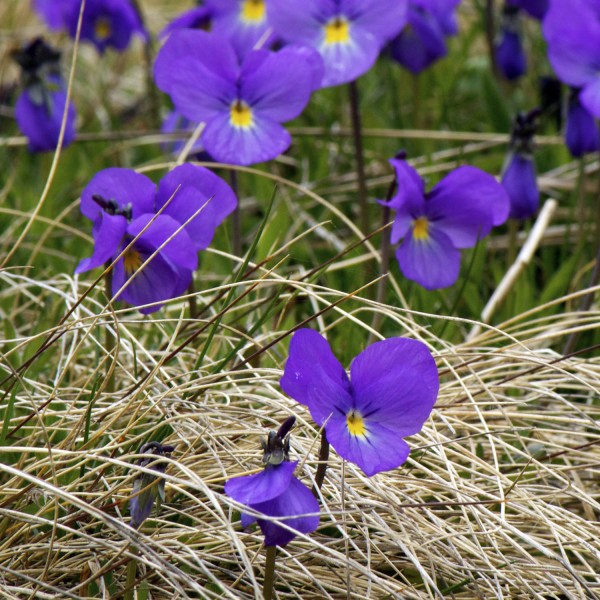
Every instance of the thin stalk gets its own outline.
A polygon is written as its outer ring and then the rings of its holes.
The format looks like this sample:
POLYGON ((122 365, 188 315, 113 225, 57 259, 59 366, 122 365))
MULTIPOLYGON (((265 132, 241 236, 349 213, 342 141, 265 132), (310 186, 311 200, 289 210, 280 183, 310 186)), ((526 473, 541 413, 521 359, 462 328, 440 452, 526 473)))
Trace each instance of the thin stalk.
POLYGON ((277 546, 267 546, 266 551, 266 561, 263 588, 263 594, 264 600, 271 600, 273 596, 275 573, 276 556, 277 546))
POLYGON ((358 183, 358 193, 360 213, 360 223, 362 234, 367 234, 369 230, 369 218, 368 213, 366 180, 364 164, 364 154, 362 138, 362 128, 359 97, 358 89, 356 81, 349 82, 349 90, 352 130, 355 152, 358 183))
POLYGON ((189 294, 188 301, 190 316, 191 319, 196 319, 198 315, 198 308, 195 293, 195 285, 194 280, 192 275, 192 279, 189 286, 187 290, 189 294))
MULTIPOLYGON (((109 357, 115 348, 115 339, 111 333, 109 327, 105 327, 105 349, 109 357)), ((115 370, 109 362, 107 368, 107 380, 105 390, 110 393, 114 391, 114 379, 115 370)), ((110 301, 113 297, 112 288, 112 269, 106 273, 105 280, 105 293, 108 300, 110 301)), ((111 263, 110 259, 105 265, 105 269, 109 267, 111 263)), ((116 355, 115 357, 115 363, 116 361, 116 355)))
POLYGON ((508 240, 507 263, 507 268, 510 268, 513 263, 515 262, 517 254, 517 248, 518 234, 519 224, 516 219, 510 218, 507 223, 508 231, 508 240))
POLYGON ((238 200, 234 211, 232 215, 232 231, 233 253, 235 256, 242 257, 241 227, 241 213, 238 192, 238 183, 237 172, 233 168, 230 172, 230 184, 236 197, 238 200))
POLYGON ((490 64, 494 77, 498 78, 498 70, 495 55, 494 40, 495 42, 495 11, 494 0, 486 0, 484 17, 485 23, 486 40, 490 64))
POLYGON ((326 473, 330 446, 326 436, 325 430, 323 430, 321 434, 321 443, 319 453, 319 462, 315 478, 315 484, 312 489, 313 494, 318 500, 319 490, 321 489, 326 473))
POLYGON ((137 561, 135 558, 131 558, 127 564, 126 575, 126 581, 125 588, 123 596, 124 600, 134 600, 135 585, 137 574, 137 561))

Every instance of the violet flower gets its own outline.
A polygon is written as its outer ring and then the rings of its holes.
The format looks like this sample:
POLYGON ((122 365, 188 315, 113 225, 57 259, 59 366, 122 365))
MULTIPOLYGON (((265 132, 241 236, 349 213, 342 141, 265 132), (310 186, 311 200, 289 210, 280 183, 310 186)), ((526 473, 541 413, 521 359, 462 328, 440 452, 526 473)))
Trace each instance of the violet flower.
POLYGON ((115 296, 127 281, 127 288, 115 298, 136 306, 155 304, 139 310, 146 314, 158 310, 162 302, 180 295, 188 288, 198 261, 197 252, 208 247, 213 238, 216 227, 234 210, 237 201, 231 188, 221 179, 206 169, 184 163, 170 172, 161 180, 157 189, 154 183, 146 177, 128 169, 111 168, 98 172, 82 192, 81 213, 94 222, 93 233, 95 245, 92 256, 80 262, 75 272, 81 273, 103 265, 126 251, 113 267, 112 291, 115 296), (155 214, 168 203, 160 215, 155 214), (147 265, 141 266, 153 255, 147 265), (191 219, 182 230, 182 225, 191 219))
POLYGON ((161 30, 158 37, 161 39, 165 38, 174 31, 181 29, 208 29, 210 26, 212 16, 212 12, 207 6, 197 6, 182 13, 161 30))
POLYGON ((391 242, 395 244, 402 241, 395 254, 403 275, 430 290, 451 286, 457 280, 460 268, 460 249, 474 247, 478 240, 488 235, 492 228, 503 223, 508 217, 509 201, 506 193, 500 184, 490 175, 472 166, 459 167, 444 178, 429 192, 425 193, 423 180, 412 166, 400 156, 389 161, 395 169, 398 191, 390 201, 381 203, 396 212, 391 232, 391 242))
POLYGON ((576 88, 570 88, 567 108, 567 117, 565 127, 565 142, 572 156, 579 158, 585 155, 600 150, 600 136, 598 130, 598 125, 593 117, 579 101, 579 90, 576 88))
POLYGON ((543 21, 543 32, 547 43, 549 60, 558 77, 570 86, 582 88, 579 98, 583 106, 596 118, 600 118, 600 7, 597 3, 586 0, 570 0, 566 2, 562 1, 551 2, 543 21))
POLYGON ((531 16, 539 20, 542 20, 548 9, 550 0, 507 0, 507 4, 517 7, 527 12, 531 16))
MULTIPOLYGON (((49 46, 39 37, 29 44, 24 49, 13 53, 13 58, 21 66, 21 79, 23 90, 16 103, 15 110, 15 117, 19 128, 28 140, 28 147, 31 152, 53 151, 57 147, 67 100, 67 92, 60 71, 60 52, 49 46)), ((63 143, 63 147, 69 146, 75 136, 75 122, 76 114, 74 104, 70 102, 67 109, 63 143)))
POLYGON ((270 0, 267 8, 269 22, 280 37, 286 41, 311 46, 320 52, 325 64, 325 73, 322 86, 327 87, 353 81, 372 67, 376 60, 382 47, 399 32, 406 23, 407 15, 407 0, 364 0, 360 2, 353 0, 270 0))
POLYGON ((500 32, 495 44, 495 58, 498 69, 505 78, 510 81, 514 81, 524 75, 527 69, 527 58, 523 47, 522 38, 522 29, 520 9, 507 4, 504 5, 500 28, 500 32))
POLYGON ((138 459, 137 464, 142 467, 151 468, 159 474, 155 476, 142 472, 135 478, 130 501, 131 526, 138 529, 150 514, 155 501, 159 510, 164 499, 165 481, 160 475, 164 474, 167 464, 159 459, 163 457, 170 458, 170 454, 175 448, 169 445, 162 445, 158 442, 153 441, 145 444, 139 450, 139 454, 147 454, 151 456, 138 459))
POLYGON ((238 502, 259 513, 272 518, 255 518, 243 513, 241 518, 242 526, 246 529, 256 520, 265 538, 265 546, 282 546, 288 543, 299 533, 308 534, 315 530, 319 523, 319 506, 311 491, 293 475, 297 462, 289 462, 289 438, 288 433, 296 420, 293 416, 285 421, 277 432, 273 431, 269 434, 266 443, 262 443, 264 452, 263 461, 266 465, 263 471, 257 474, 232 478, 225 483, 225 493, 238 502))
POLYGON ((533 140, 537 125, 536 120, 540 112, 536 109, 527 114, 519 113, 514 121, 509 150, 501 178, 502 185, 508 194, 510 201, 510 218, 525 219, 531 217, 537 211, 539 203, 539 190, 537 185, 536 168, 533 156, 534 144, 533 140))
POLYGON ((242 58, 258 45, 262 48, 268 48, 276 41, 276 36, 274 35, 267 19, 267 10, 270 0, 205 0, 206 8, 212 12, 212 24, 211 31, 228 39, 239 57, 242 58))
POLYGON ((356 464, 369 476, 398 467, 406 461, 410 450, 403 438, 418 433, 429 416, 437 398, 439 383, 437 368, 432 355, 424 344, 415 340, 397 337, 377 342, 369 346, 354 359, 350 367, 350 378, 331 350, 327 341, 318 332, 308 329, 301 329, 294 334, 290 343, 289 355, 280 384, 284 392, 300 403, 307 406, 317 426, 325 425, 326 438, 341 457, 356 464))
POLYGON ((273 159, 288 148, 291 138, 281 124, 298 116, 307 104, 315 84, 315 59, 307 57, 306 51, 284 49, 278 53, 261 50, 251 51, 241 64, 228 40, 214 34, 195 30, 174 31, 159 52, 154 69, 157 86, 170 95, 177 110, 191 121, 206 123, 201 139, 206 150, 216 161, 240 165, 248 165, 273 159))
POLYGON ((390 45, 391 56, 403 66, 415 74, 419 73, 447 54, 446 36, 456 34, 457 28, 454 12, 461 0, 409 0, 407 23, 398 36, 393 39, 390 45))

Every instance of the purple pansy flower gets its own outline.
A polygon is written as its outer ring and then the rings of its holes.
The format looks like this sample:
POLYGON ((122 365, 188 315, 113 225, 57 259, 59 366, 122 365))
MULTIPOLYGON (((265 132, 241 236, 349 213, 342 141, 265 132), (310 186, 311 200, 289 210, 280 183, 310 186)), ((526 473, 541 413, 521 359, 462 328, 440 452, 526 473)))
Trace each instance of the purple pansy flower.
POLYGON ((174 19, 160 32, 158 37, 161 39, 166 37, 175 30, 184 29, 208 29, 210 25, 212 15, 212 11, 207 6, 198 6, 186 11, 174 19))
POLYGON ((514 81, 524 75, 527 69, 527 58, 523 47, 522 38, 522 29, 520 9, 507 4, 504 6, 499 36, 495 44, 495 58, 498 69, 505 78, 510 81, 514 81))
POLYGON ((600 118, 600 4, 587 0, 569 0, 569 2, 560 1, 551 2, 543 21, 543 31, 548 47, 548 58, 558 77, 570 86, 582 88, 579 98, 584 107, 596 118, 600 118))
MULTIPOLYGON (((127 281, 127 288, 116 298, 136 306, 162 302, 182 294, 191 283, 193 271, 197 268, 197 252, 209 246, 216 228, 234 209, 237 201, 232 190, 225 182, 208 170, 201 167, 184 164, 174 169, 161 180, 157 190, 154 183, 146 177, 128 169, 110 168, 97 173, 82 192, 81 212, 93 222, 94 251, 91 257, 80 261, 75 273, 88 271, 114 259, 125 250, 124 255, 114 264, 112 290, 115 296, 127 281), (155 256, 142 269, 142 265, 151 255, 155 256), (160 215, 155 213, 168 203, 160 215)), ((144 313, 150 313, 160 309, 160 304, 140 309, 144 313)))
POLYGON ((298 116, 307 104, 315 84, 315 59, 307 57, 306 51, 284 50, 276 53, 263 50, 251 51, 241 64, 228 41, 214 34, 196 30, 180 30, 172 33, 158 55, 155 65, 155 79, 159 88, 170 95, 177 110, 189 120, 206 123, 201 139, 206 151, 217 161, 233 164, 248 165, 273 159, 288 148, 291 137, 281 124, 298 116))
POLYGON ((393 58, 413 73, 419 73, 447 54, 446 36, 455 34, 457 29, 454 12, 461 0, 409 0, 407 24, 397 37, 390 43, 390 50, 393 58))
POLYGON ((285 421, 277 432, 271 432, 263 446, 264 452, 263 461, 266 465, 263 471, 257 474, 233 478, 225 483, 225 493, 238 502, 268 517, 276 518, 277 521, 242 514, 241 521, 244 528, 257 521, 265 538, 265 546, 282 546, 290 542, 299 533, 309 534, 319 526, 319 506, 311 491, 293 475, 297 462, 289 462, 289 438, 287 434, 295 422, 295 418, 291 417, 285 421))
POLYGON ((353 0, 269 0, 268 11, 268 18, 276 33, 286 41, 310 46, 318 50, 325 62, 325 74, 322 84, 324 88, 352 81, 370 69, 375 62, 382 47, 399 32, 406 23, 407 13, 407 0, 364 0, 360 2, 353 0))
POLYGON ((268 48, 275 42, 276 38, 271 29, 267 19, 267 6, 271 0, 206 0, 206 6, 212 13, 212 26, 211 31, 218 35, 226 37, 230 42, 239 57, 243 58, 247 53, 258 45, 262 48, 268 48))
POLYGON ((537 210, 539 203, 539 192, 537 184, 536 168, 533 156, 534 144, 533 140, 536 128, 536 120, 540 112, 536 109, 527 114, 519 113, 514 121, 509 151, 503 170, 501 181, 502 185, 508 194, 510 201, 510 218, 525 219, 531 217, 537 210))
POLYGON ((144 444, 138 453, 151 455, 151 457, 138 459, 137 464, 144 467, 151 468, 157 472, 158 476, 154 476, 141 472, 135 479, 130 502, 131 524, 136 530, 148 517, 156 500, 158 509, 164 500, 165 481, 160 475, 164 474, 167 463, 159 461, 160 456, 170 458, 170 453, 174 451, 174 446, 164 445, 154 441, 144 444))
POLYGON ((284 392, 308 408, 317 426, 325 425, 325 433, 328 441, 341 457, 358 465, 368 476, 397 467, 406 461, 410 450, 403 438, 418 433, 429 416, 437 398, 439 379, 435 361, 426 346, 419 341, 397 337, 377 342, 369 346, 354 359, 350 368, 350 378, 331 350, 327 341, 318 332, 308 329, 301 329, 294 334, 290 343, 289 355, 280 384, 284 392))
POLYGON ((579 158, 586 154, 600 150, 600 137, 597 123, 594 118, 579 101, 579 90, 573 87, 569 93, 565 130, 565 142, 572 156, 579 158))
POLYGON ((73 1, 71 0, 34 0, 33 5, 34 8, 45 22, 51 30, 57 31, 65 28, 66 16, 73 1))
POLYGON ((542 20, 548 9, 550 0, 507 0, 507 4, 520 8, 536 19, 542 20))
POLYGON ((398 192, 388 203, 380 202, 396 212, 391 232, 391 242, 395 244, 403 240, 395 253, 403 275, 430 290, 450 286, 457 280, 460 268, 460 249, 473 247, 479 239, 489 234, 493 226, 501 225, 508 217, 509 201, 506 193, 500 184, 490 175, 472 166, 459 167, 444 178, 429 192, 425 193, 424 182, 415 169, 400 157, 390 160, 396 171, 398 192))
MULTIPOLYGON (((53 151, 57 147, 67 100, 67 94, 60 71, 60 53, 46 44, 43 40, 38 38, 26 46, 23 50, 14 52, 13 57, 22 69, 21 78, 24 89, 17 101, 15 108, 15 117, 19 128, 28 139, 28 147, 31 152, 53 151)), ((74 105, 69 103, 66 115, 66 121, 63 139, 63 147, 69 145, 75 137, 75 121, 76 115, 74 105)))

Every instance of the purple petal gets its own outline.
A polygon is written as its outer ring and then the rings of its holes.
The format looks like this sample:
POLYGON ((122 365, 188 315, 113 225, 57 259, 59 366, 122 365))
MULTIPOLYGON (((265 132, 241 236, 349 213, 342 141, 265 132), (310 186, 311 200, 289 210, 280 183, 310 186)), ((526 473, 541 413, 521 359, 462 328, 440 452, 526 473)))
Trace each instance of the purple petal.
POLYGON ((170 216, 182 225, 199 210, 201 210, 185 228, 198 251, 207 248, 211 243, 215 230, 235 208, 237 204, 237 200, 233 191, 227 183, 206 168, 188 164, 184 164, 177 167, 167 174, 160 182, 156 199, 156 211, 160 210, 170 199, 168 206, 161 214, 170 216))
POLYGON ((166 26, 161 31, 158 35, 159 39, 165 38, 174 31, 181 29, 199 29, 209 25, 211 14, 211 10, 205 6, 200 6, 187 10, 174 19, 166 26))
POLYGON ((509 198, 501 184, 496 181, 494 177, 474 167, 464 165, 453 171, 437 184, 428 195, 427 214, 430 220, 450 238, 456 248, 466 248, 474 246, 478 240, 488 235, 493 225, 499 225, 507 219, 510 205, 509 198))
POLYGON ((195 121, 204 121, 229 111, 229 107, 237 95, 236 83, 239 73, 237 57, 232 47, 225 39, 203 31, 189 30, 180 30, 172 33, 158 54, 154 67, 156 85, 163 91, 170 95, 178 111, 188 118, 195 121))
POLYGON ((339 4, 341 13, 350 16, 355 27, 361 29, 379 39, 381 47, 400 32, 407 22, 407 12, 408 2, 400 0, 380 0, 368 2, 361 0, 342 0, 339 4))
POLYGON ((282 494, 290 485, 297 462, 284 462, 276 466, 268 465, 259 473, 247 476, 236 477, 228 480, 225 485, 225 493, 230 497, 242 504, 249 506, 261 502, 266 502, 282 494))
POLYGON ((600 77, 596 77, 593 81, 586 85, 585 85, 580 94, 580 100, 582 105, 596 118, 600 118, 600 77))
POLYGON ((510 218, 523 219, 531 217, 537 210, 539 203, 539 192, 537 184, 535 164, 532 158, 518 154, 514 154, 509 157, 508 165, 502 176, 502 184, 507 192, 511 202, 510 218))
POLYGON ((286 57, 291 55, 302 58, 306 62, 311 73, 311 89, 313 92, 320 88, 321 86, 325 70, 325 66, 322 58, 319 52, 310 46, 303 45, 289 44, 277 52, 280 57, 286 57))
POLYGON ((296 533, 284 528, 276 522, 263 519, 256 519, 265 537, 265 546, 282 546, 288 543, 299 533, 307 534, 313 531, 318 527, 320 518, 319 513, 319 505, 309 488, 293 476, 287 489, 280 495, 268 501, 252 505, 253 509, 268 516, 277 518, 289 517, 281 520, 286 526, 292 528, 296 533))
POLYGON ((65 14, 70 4, 70 0, 34 0, 33 6, 43 19, 51 30, 59 30, 65 27, 65 14))
POLYGON ((202 140, 207 151, 216 161, 236 165, 249 165, 271 160, 275 158, 289 147, 291 140, 289 133, 278 123, 253 114, 251 126, 245 127, 236 127, 232 125, 229 111, 214 117, 207 123, 202 136, 202 140))
POLYGON ((84 272, 102 265, 119 253, 119 248, 127 227, 127 220, 122 216, 114 216, 101 212, 98 218, 94 225, 94 250, 92 256, 81 261, 75 270, 76 274, 84 272))
POLYGON ((427 289, 432 290, 450 286, 457 280, 460 268, 460 251, 456 249, 447 234, 430 225, 428 239, 424 240, 416 240, 410 232, 396 252, 396 256, 401 270, 405 277, 415 281, 427 289))
POLYGON ((344 369, 332 352, 330 347, 326 340, 318 332, 308 329, 301 329, 293 334, 289 350, 289 355, 280 384, 283 391, 298 402, 308 407, 315 422, 320 426, 336 408, 340 413, 345 415, 352 402, 348 377, 344 369))
POLYGON ((588 153, 594 152, 600 150, 600 137, 598 127, 592 115, 583 107, 579 101, 576 91, 570 99, 568 109, 565 131, 565 142, 572 156, 576 157, 580 157, 588 153))
POLYGON ((136 242, 137 245, 143 245, 150 255, 155 250, 160 248, 159 255, 178 267, 194 271, 197 267, 198 259, 197 252, 191 239, 185 229, 178 231, 181 226, 176 220, 167 215, 144 214, 131 222, 127 228, 127 234, 133 238, 142 233, 136 242), (174 237, 167 242, 170 237, 174 237))
POLYGON ((504 77, 510 81, 515 81, 526 73, 527 69, 527 58, 523 46, 520 34, 518 32, 505 29, 501 32, 500 40, 495 46, 495 59, 499 70, 504 77))
POLYGON ((336 14, 337 8, 334 0, 307 0, 300 2, 292 2, 288 0, 268 0, 267 5, 267 15, 269 22, 276 32, 284 39, 288 41, 316 47, 323 34, 323 24, 336 14))
POLYGON ((156 190, 155 184, 145 176, 129 169, 121 168, 108 168, 97 173, 83 190, 81 197, 81 213, 89 219, 94 221, 103 210, 91 197, 99 194, 105 201, 112 200, 116 201, 120 209, 124 209, 127 205, 131 203, 132 218, 136 218, 146 213, 154 213, 154 202, 156 190))
POLYGON ((379 472, 396 468, 405 462, 409 454, 409 446, 398 434, 394 428, 389 428, 386 424, 374 423, 367 427, 366 436, 355 436, 350 433, 345 418, 332 418, 326 426, 327 439, 341 457, 359 466, 367 476, 371 476, 379 472))
POLYGON ((263 51, 254 51, 249 56, 259 54, 264 56, 257 68, 251 68, 248 60, 244 62, 240 79, 240 96, 251 108, 256 117, 279 122, 285 122, 298 116, 309 101, 313 87, 313 72, 310 62, 301 55, 292 51, 278 53, 263 51))

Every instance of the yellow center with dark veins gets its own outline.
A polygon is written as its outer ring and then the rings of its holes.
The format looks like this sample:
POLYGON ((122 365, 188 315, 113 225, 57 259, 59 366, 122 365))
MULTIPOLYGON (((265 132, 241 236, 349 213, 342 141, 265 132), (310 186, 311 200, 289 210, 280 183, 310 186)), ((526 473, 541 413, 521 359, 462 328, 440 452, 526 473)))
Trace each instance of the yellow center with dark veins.
POLYGON ((243 21, 249 22, 255 24, 261 22, 265 19, 265 12, 266 12, 264 0, 244 0, 242 4, 241 16, 243 21))
POLYGON ((95 36, 97 40, 103 41, 107 39, 111 36, 112 32, 111 24, 109 19, 103 17, 99 17, 95 22, 94 27, 95 36))
POLYGON ((230 122, 234 127, 246 129, 251 127, 253 119, 250 107, 244 102, 240 100, 236 100, 231 106, 230 113, 230 122))
POLYGON ((129 248, 123 256, 123 262, 125 271, 127 276, 131 276, 139 269, 143 262, 141 254, 133 248, 129 248))
POLYGON ((338 16, 328 22, 325 26, 325 44, 337 44, 346 43, 350 40, 349 23, 344 17, 338 16))
POLYGON ((413 223, 413 238, 417 240, 427 240, 429 237, 429 222, 427 218, 423 216, 416 219, 413 223))
POLYGON ((366 428, 362 416, 359 412, 355 410, 351 410, 347 415, 346 420, 349 433, 355 436, 360 436, 362 437, 366 435, 366 428))

